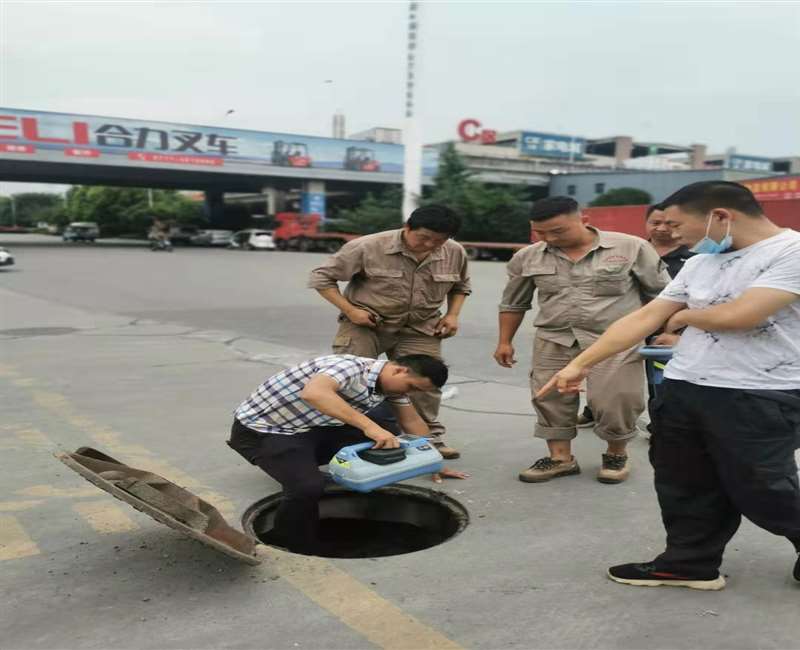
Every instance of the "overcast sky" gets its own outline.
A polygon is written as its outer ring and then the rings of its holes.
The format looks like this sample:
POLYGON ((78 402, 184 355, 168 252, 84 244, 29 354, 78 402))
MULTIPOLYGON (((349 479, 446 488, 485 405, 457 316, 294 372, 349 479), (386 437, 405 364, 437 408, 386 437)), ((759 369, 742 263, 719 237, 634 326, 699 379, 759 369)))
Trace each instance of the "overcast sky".
MULTIPOLYGON (((629 134, 636 139, 684 144, 707 143, 712 154, 734 145, 740 153, 771 156, 800 154, 800 2, 761 2, 543 2, 509 3, 422 2, 418 113, 425 142, 453 139, 458 120, 470 116, 497 130, 528 129, 595 137, 629 134)), ((336 2, 45 2, 0 0, 0 106, 226 126, 329 136, 332 111, 340 107, 346 115, 348 133, 376 126, 402 126, 407 2, 348 3, 336 2)), ((0 183, 0 192, 18 191, 18 185, 0 183)))

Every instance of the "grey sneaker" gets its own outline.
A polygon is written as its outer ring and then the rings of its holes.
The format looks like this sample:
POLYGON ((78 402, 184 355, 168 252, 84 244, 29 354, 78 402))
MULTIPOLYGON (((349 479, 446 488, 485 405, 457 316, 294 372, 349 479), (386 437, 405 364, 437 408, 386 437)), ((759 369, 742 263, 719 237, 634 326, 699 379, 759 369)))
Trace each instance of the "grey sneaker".
POLYGON ((570 461, 566 461, 554 460, 549 457, 544 457, 539 459, 529 468, 519 474, 519 480, 525 482, 533 483, 544 482, 556 477, 580 474, 580 469, 576 460, 573 455, 570 461))
POLYGON ((597 475, 597 480, 602 483, 613 484, 624 482, 628 477, 630 472, 630 463, 627 455, 606 454, 602 454, 602 466, 597 475))

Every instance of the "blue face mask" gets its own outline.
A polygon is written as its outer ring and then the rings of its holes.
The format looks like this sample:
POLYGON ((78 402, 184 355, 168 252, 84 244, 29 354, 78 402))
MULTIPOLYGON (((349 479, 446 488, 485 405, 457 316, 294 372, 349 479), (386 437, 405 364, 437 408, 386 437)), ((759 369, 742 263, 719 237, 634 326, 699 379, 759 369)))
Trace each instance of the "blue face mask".
POLYGON ((728 220, 726 234, 719 243, 709 237, 710 228, 712 216, 709 215, 706 232, 705 236, 690 249, 692 253, 701 254, 718 254, 727 252, 732 247, 732 238, 730 234, 730 220, 728 220))

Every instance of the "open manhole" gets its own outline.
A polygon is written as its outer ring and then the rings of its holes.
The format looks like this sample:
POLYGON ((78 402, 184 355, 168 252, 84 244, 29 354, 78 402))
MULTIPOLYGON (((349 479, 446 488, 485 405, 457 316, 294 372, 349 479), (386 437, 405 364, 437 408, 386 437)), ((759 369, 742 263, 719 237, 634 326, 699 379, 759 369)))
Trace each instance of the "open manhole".
MULTIPOLYGON (((352 558, 384 557, 420 551, 443 543, 460 533, 469 524, 469 514, 462 504, 442 493, 415 486, 396 485, 379 489, 369 493, 354 492, 338 486, 332 485, 327 487, 320 501, 320 540, 325 545, 325 557, 352 558)), ((244 513, 242 521, 245 532, 270 546, 275 514, 283 498, 283 494, 278 492, 255 503, 244 513)))

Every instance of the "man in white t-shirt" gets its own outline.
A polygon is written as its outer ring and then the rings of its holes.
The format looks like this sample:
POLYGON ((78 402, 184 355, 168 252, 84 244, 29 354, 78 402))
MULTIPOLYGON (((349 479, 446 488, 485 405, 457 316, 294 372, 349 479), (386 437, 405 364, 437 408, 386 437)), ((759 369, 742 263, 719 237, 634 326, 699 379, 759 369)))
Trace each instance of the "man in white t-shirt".
POLYGON ((654 430, 649 455, 655 471, 655 486, 667 535, 666 550, 652 561, 610 567, 608 577, 620 583, 649 586, 680 586, 710 590, 721 589, 726 582, 719 572, 724 548, 739 527, 742 515, 768 531, 790 539, 798 555, 792 576, 800 582, 800 493, 795 455, 800 427, 800 233, 779 228, 765 217, 759 204, 747 188, 730 182, 710 181, 685 186, 661 203, 674 236, 697 252, 656 300, 616 322, 590 347, 559 372, 537 395, 537 399, 556 387, 560 392, 577 392, 590 367, 641 340, 663 326, 667 332, 685 331, 665 372, 665 380, 652 411, 654 430))

